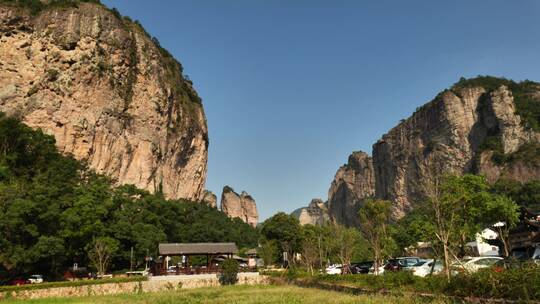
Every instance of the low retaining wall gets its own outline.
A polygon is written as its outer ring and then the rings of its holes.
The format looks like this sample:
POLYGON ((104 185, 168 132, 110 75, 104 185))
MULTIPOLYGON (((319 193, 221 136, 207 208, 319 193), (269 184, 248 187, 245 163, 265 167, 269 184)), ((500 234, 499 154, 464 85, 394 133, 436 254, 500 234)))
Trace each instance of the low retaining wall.
MULTIPOLYGON (((10 298, 23 299, 31 299, 57 297, 75 297, 129 293, 155 292, 205 287, 216 287, 220 285, 217 276, 215 275, 206 275, 174 276, 151 277, 148 281, 98 284, 69 287, 60 287, 44 289, 29 290, 11 291, 0 293, 0 299, 10 298)), ((238 273, 238 284, 252 285, 267 284, 269 279, 256 273, 238 273)))

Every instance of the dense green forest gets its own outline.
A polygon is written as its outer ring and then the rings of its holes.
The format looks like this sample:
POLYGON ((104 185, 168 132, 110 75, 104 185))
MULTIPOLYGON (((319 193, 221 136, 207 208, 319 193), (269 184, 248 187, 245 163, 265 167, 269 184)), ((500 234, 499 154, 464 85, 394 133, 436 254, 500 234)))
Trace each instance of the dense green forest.
POLYGON ((69 156, 64 156, 57 151, 54 138, 38 130, 33 130, 15 119, 0 113, 0 280, 31 273, 41 273, 50 278, 58 277, 75 262, 82 266, 90 265, 88 255, 96 239, 105 239, 114 244, 111 265, 111 270, 126 269, 130 267, 130 249, 134 249, 135 262, 141 266, 147 253, 156 258, 158 242, 198 242, 227 241, 236 242, 241 249, 256 246, 259 236, 258 231, 239 219, 231 219, 219 211, 204 204, 179 200, 167 200, 160 194, 152 194, 129 185, 115 188, 111 180, 90 170, 82 163, 69 156))

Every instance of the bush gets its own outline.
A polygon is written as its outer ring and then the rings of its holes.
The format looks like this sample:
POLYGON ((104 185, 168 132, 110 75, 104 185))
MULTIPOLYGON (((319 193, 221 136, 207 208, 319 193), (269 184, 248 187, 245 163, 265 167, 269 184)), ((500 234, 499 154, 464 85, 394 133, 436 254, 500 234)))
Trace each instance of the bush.
POLYGON ((233 259, 227 259, 222 262, 221 267, 221 272, 219 275, 219 281, 221 285, 233 285, 237 283, 238 281, 238 277, 239 265, 237 261, 233 259))
POLYGON ((399 293, 404 292, 422 292, 450 296, 507 299, 524 301, 535 300, 540 300, 540 266, 533 263, 524 263, 515 268, 507 269, 501 272, 493 268, 486 268, 470 275, 466 274, 453 276, 449 283, 444 276, 436 275, 423 278, 415 276, 411 273, 406 271, 391 273, 385 273, 379 276, 371 275, 322 275, 317 277, 315 281, 333 283, 342 283, 373 291, 387 291, 399 293))
POLYGON ((491 268, 483 269, 471 275, 461 275, 452 278, 446 289, 445 293, 460 296, 473 296, 487 298, 500 298, 522 300, 536 300, 540 299, 540 268, 536 265, 532 263, 530 264, 523 264, 520 268, 508 269, 502 272, 498 272, 491 268))

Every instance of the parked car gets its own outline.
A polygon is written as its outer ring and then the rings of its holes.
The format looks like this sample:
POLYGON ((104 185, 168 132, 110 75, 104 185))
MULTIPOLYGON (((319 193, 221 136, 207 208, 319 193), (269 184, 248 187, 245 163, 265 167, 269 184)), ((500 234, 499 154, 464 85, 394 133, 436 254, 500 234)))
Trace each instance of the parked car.
POLYGON ((29 283, 32 284, 36 284, 43 283, 44 280, 43 279, 42 275, 31 275, 28 280, 29 283))
POLYGON ((415 275, 417 276, 424 277, 428 275, 441 273, 440 272, 444 269, 444 265, 443 261, 439 260, 435 261, 432 259, 424 261, 422 261, 418 262, 417 264, 410 267, 410 271, 415 275))
POLYGON ((387 264, 385 266, 385 271, 390 271, 394 272, 396 271, 407 270, 414 265, 415 265, 423 260, 417 257, 401 257, 394 259, 388 260, 387 264))
POLYGON ((390 259, 384 266, 384 271, 395 272, 402 270, 402 266, 403 267, 398 259, 390 259))
POLYGON ((460 262, 456 262, 451 265, 452 274, 465 273, 463 272, 473 273, 481 269, 493 266, 500 261, 504 259, 500 257, 488 256, 485 257, 473 257, 464 259, 460 262))
POLYGON ((352 263, 349 268, 351 274, 365 274, 369 273, 371 267, 372 269, 373 265, 373 261, 366 261, 364 262, 356 263, 352 263))
POLYGON ((427 261, 424 259, 422 259, 418 257, 399 257, 398 260, 403 270, 410 270, 410 268, 419 263, 422 262, 427 261))
POLYGON ((342 272, 342 265, 340 264, 329 265, 325 270, 325 273, 328 274, 334 275, 335 274, 341 274, 342 272))
POLYGON ((16 286, 29 284, 29 281, 21 278, 16 278, 18 279, 14 279, 9 282, 9 285, 13 285, 16 286))

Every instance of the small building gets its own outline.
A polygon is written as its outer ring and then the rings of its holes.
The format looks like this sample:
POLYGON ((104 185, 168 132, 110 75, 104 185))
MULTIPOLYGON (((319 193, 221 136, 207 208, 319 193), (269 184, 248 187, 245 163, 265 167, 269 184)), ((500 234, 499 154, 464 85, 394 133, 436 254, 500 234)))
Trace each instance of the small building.
POLYGON ((257 261, 258 253, 257 248, 252 248, 246 252, 246 254, 248 258, 248 262, 247 264, 249 268, 255 268, 259 265, 257 265, 257 261))
POLYGON ((500 248, 493 243, 498 238, 498 234, 491 229, 487 228, 476 234, 475 238, 476 240, 468 243, 465 245, 466 247, 467 254, 473 256, 498 256, 499 254, 500 248))
POLYGON ((513 257, 520 258, 526 259, 531 258, 540 258, 540 212, 534 212, 525 208, 522 208, 520 216, 520 223, 510 232, 509 239, 510 247, 513 257))
POLYGON ((159 245, 160 262, 155 272, 156 275, 175 274, 189 274, 212 273, 217 273, 219 269, 217 261, 224 257, 227 258, 233 258, 234 255, 238 253, 238 249, 235 243, 163 243, 159 245), (190 258, 195 256, 201 256, 206 257, 206 261, 205 265, 193 266, 190 265, 190 258), (174 256, 181 257, 181 262, 176 265, 169 265, 169 262, 174 256))

